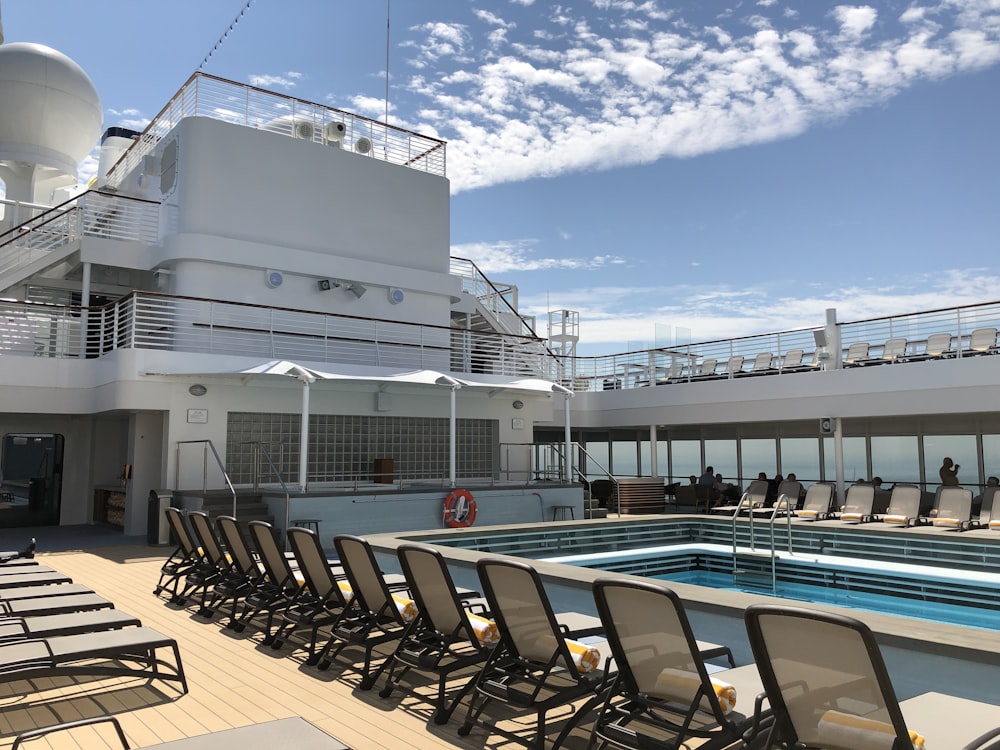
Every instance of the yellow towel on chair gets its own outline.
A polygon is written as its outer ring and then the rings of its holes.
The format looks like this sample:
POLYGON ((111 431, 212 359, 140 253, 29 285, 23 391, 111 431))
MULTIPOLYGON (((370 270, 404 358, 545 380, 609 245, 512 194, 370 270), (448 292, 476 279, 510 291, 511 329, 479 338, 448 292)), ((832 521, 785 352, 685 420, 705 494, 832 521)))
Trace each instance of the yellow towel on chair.
POLYGON ((815 520, 818 515, 818 512, 814 510, 803 509, 803 510, 796 511, 795 515, 805 520, 815 520))
MULTIPOLYGON (((822 715, 817 727, 820 741, 832 743, 855 750, 891 750, 896 736, 892 724, 851 714, 830 710, 822 715)), ((908 731, 914 750, 925 750, 925 739, 916 732, 908 731)))
MULTIPOLYGON (((570 639, 564 639, 573 661, 574 665, 581 674, 585 674, 595 671, 600 665, 600 651, 584 643, 570 639)), ((542 651, 554 652, 557 646, 555 638, 549 634, 539 638, 535 646, 542 651)))
POLYGON ((467 618, 479 643, 485 646, 492 646, 499 642, 500 638, 498 627, 494 621, 476 614, 466 613, 467 618))
POLYGON ((932 522, 934 527, 961 528, 962 524, 961 520, 957 518, 936 517, 932 522))
POLYGON ((403 622, 408 623, 412 622, 418 616, 418 610, 414 601, 397 594, 392 594, 392 598, 398 612, 403 622))
POLYGON ((908 525, 910 517, 905 515, 885 515, 883 518, 883 523, 889 524, 893 524, 908 525))
MULTIPOLYGON (((684 704, 690 704, 696 693, 702 685, 701 679, 698 673, 676 669, 666 668, 659 673, 652 694, 658 697, 674 700, 684 704)), ((725 715, 734 710, 736 703, 736 688, 732 685, 710 676, 711 684, 725 715)), ((710 705, 704 698, 701 704, 702 710, 711 711, 710 705)))
POLYGON ((844 522, 851 523, 861 523, 863 516, 863 514, 855 512, 845 512, 840 514, 840 520, 844 522))

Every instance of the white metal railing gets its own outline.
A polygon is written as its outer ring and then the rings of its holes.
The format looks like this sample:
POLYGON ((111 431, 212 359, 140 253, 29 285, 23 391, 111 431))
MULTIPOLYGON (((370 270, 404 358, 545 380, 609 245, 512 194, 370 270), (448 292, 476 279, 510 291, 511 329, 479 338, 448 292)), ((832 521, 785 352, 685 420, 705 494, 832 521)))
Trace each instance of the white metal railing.
POLYGON ((960 357, 998 352, 996 341, 990 335, 1000 330, 1000 300, 978 304, 837 324, 841 347, 818 347, 814 335, 822 326, 811 328, 590 357, 575 357, 571 363, 552 360, 557 366, 546 376, 562 383, 560 372, 574 372, 574 380, 563 384, 578 391, 615 390, 670 383, 811 371, 851 365, 846 356, 852 343, 868 343, 867 355, 858 365, 923 361, 937 357, 960 357), (941 355, 930 351, 929 337, 940 333, 949 344, 941 355), (902 347, 901 354, 891 354, 886 344, 895 338, 902 347), (770 364, 755 371, 754 366, 758 361, 770 364))
POLYGON ((348 148, 373 158, 442 176, 446 173, 446 145, 444 141, 412 132, 338 109, 272 92, 198 72, 192 76, 157 115, 116 164, 108 169, 108 184, 119 185, 153 149, 159 141, 185 117, 200 116, 273 132, 326 145, 348 148))
POLYGON ((517 291, 516 287, 508 285, 502 288, 498 287, 486 277, 473 261, 453 256, 450 260, 450 274, 462 279, 463 291, 477 298, 482 306, 494 317, 494 322, 506 332, 534 337, 533 318, 522 316, 518 311, 517 291))
POLYGON ((154 245, 158 240, 159 203, 94 191, 88 191, 77 198, 47 210, 0 236, 0 277, 25 268, 39 259, 71 246, 84 236, 118 240, 130 240, 154 245))
MULTIPOLYGON (((534 338, 369 318, 354 317, 136 291, 106 306, 87 308, 86 357, 95 357, 121 348, 135 348, 255 356, 268 359, 291 359, 372 366, 433 369, 521 377, 538 377, 549 368, 542 361, 547 356, 534 338)), ((11 301, 0 301, 0 314, 6 322, 0 329, 0 354, 61 357, 79 357, 81 308, 11 301)))

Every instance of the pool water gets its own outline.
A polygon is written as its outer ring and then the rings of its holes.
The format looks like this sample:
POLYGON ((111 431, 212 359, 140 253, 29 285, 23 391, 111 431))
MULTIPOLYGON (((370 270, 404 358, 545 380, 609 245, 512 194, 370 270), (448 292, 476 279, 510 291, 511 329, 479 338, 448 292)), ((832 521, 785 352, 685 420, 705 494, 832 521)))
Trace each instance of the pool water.
POLYGON ((774 596, 797 601, 825 604, 1000 631, 1000 574, 950 568, 831 556, 778 554, 775 563, 775 582, 772 590, 771 557, 742 549, 737 552, 738 567, 745 575, 733 576, 733 548, 710 544, 681 544, 642 549, 546 558, 550 561, 616 572, 628 573, 665 581, 774 596))
POLYGON ((800 583, 778 581, 772 593, 769 580, 766 586, 734 585, 733 574, 704 570, 692 570, 681 573, 653 576, 658 580, 691 584, 713 588, 766 594, 803 602, 827 604, 887 614, 892 614, 1000 631, 1000 610, 951 603, 947 604, 928 600, 800 583))

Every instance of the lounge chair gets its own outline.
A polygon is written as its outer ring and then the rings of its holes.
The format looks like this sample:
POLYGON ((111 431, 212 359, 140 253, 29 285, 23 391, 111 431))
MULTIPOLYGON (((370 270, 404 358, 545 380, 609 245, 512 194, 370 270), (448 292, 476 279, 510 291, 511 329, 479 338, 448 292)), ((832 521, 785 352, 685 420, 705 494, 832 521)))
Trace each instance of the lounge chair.
POLYGON ((728 747, 769 720, 755 697, 764 692, 755 665, 709 674, 680 599, 673 591, 658 583, 604 578, 594 581, 594 595, 617 671, 615 679, 593 728, 594 738, 624 748, 676 748, 694 746, 705 749, 728 747), (737 695, 742 704, 755 709, 735 712, 737 695))
POLYGON ((727 513, 734 514, 738 508, 742 508, 742 512, 753 512, 754 510, 763 509, 765 504, 769 485, 766 480, 754 480, 748 485, 747 489, 742 495, 737 505, 729 505, 717 506, 708 510, 712 513, 721 514, 727 513))
POLYGON ((869 342, 855 342, 849 345, 843 364, 847 367, 859 366, 869 362, 869 342))
POLYGON ((725 377, 734 377, 743 374, 742 368, 744 361, 744 357, 741 355, 733 355, 728 359, 724 373, 725 377))
POLYGON ((703 378, 714 377, 718 364, 718 360, 713 358, 708 358, 703 360, 698 370, 696 377, 703 378))
POLYGON ((183 512, 177 508, 169 507, 163 510, 172 534, 178 545, 161 567, 160 577, 153 593, 158 596, 164 592, 170 592, 169 602, 177 603, 180 597, 181 585, 186 575, 202 562, 202 556, 190 533, 184 520, 183 512))
POLYGON ((229 569, 215 585, 207 608, 213 612, 223 609, 227 602, 231 602, 229 623, 225 626, 231 628, 237 623, 239 602, 258 586, 264 574, 260 564, 250 550, 237 519, 231 516, 218 516, 216 520, 216 526, 231 563, 229 569))
POLYGON ((784 506, 788 512, 793 512, 798 506, 799 500, 802 495, 802 484, 796 480, 790 480, 786 479, 779 484, 777 491, 777 498, 774 505, 784 506))
POLYGON ((890 496, 888 508, 881 518, 882 522, 887 525, 907 527, 915 525, 920 522, 919 508, 922 496, 922 491, 918 486, 897 484, 893 488, 890 496))
POLYGON ((898 702, 874 635, 864 623, 845 616, 797 607, 756 604, 747 608, 745 616, 749 640, 774 716, 774 725, 765 747, 797 748, 805 747, 829 750, 859 750, 863 748, 883 748, 887 750, 910 750, 917 745, 911 732, 917 732, 925 739, 927 748, 959 748, 963 736, 971 739, 1000 724, 1000 707, 933 693, 898 702))
POLYGON ((210 618, 214 612, 208 605, 212 598, 214 587, 227 578, 232 568, 232 561, 223 549, 206 513, 201 511, 189 511, 188 518, 202 556, 201 560, 185 577, 185 587, 183 599, 199 591, 201 592, 201 600, 197 615, 210 618))
POLYGON ((19 572, 0 575, 0 597, 4 596, 3 591, 10 588, 37 586, 48 586, 67 583, 72 583, 72 579, 68 576, 50 569, 45 569, 35 572, 30 568, 18 569, 19 572))
POLYGON ((249 523, 249 530, 263 570, 263 575, 244 597, 242 613, 227 626, 236 632, 242 632, 250 620, 260 614, 266 614, 263 644, 269 645, 275 636, 271 629, 276 619, 299 595, 304 585, 304 577, 293 570, 288 559, 278 546, 273 526, 265 521, 256 520, 249 523))
POLYGON ((984 327, 972 331, 969 340, 969 347, 964 353, 967 355, 977 355, 993 353, 997 351, 997 329, 993 327, 984 327))
POLYGON ((848 488, 845 503, 838 516, 843 523, 856 524, 866 523, 875 520, 872 512, 874 501, 875 489, 873 485, 867 484, 854 484, 848 488))
POLYGON ((270 643, 272 649, 277 650, 281 648, 285 639, 297 630, 308 629, 310 634, 304 646, 307 652, 306 664, 314 665, 320 660, 317 648, 318 632, 320 628, 332 624, 346 605, 344 590, 349 590, 349 586, 345 581, 343 587, 331 569, 317 534, 309 529, 292 527, 287 530, 287 537, 298 565, 298 571, 303 577, 304 585, 281 614, 282 621, 270 643))
MULTIPOLYGON (((292 717, 269 721, 151 745, 136 750, 203 750, 231 748, 242 748, 249 750, 256 748, 271 748, 275 750, 290 748, 297 750, 348 750, 344 744, 301 717, 292 717)), ((103 723, 111 724, 125 750, 130 749, 126 736, 117 718, 110 716, 100 716, 27 731, 17 736, 10 750, 19 749, 25 742, 46 737, 57 732, 66 732, 103 723)))
POLYGON ((36 560, 31 560, 29 565, 17 565, 19 564, 0 565, 0 578, 12 575, 36 575, 40 573, 54 573, 59 572, 50 567, 38 564, 36 560))
POLYGON ((0 551, 0 566, 6 565, 17 566, 24 564, 34 564, 32 562, 36 548, 36 541, 33 537, 29 543, 23 550, 17 551, 0 551))
POLYGON ((11 601, 30 598, 45 598, 94 593, 92 589, 80 584, 67 583, 41 586, 29 585, 0 589, 0 601, 11 601))
POLYGON ((829 517, 834 495, 834 485, 823 483, 817 483, 812 485, 807 489, 802 508, 794 512, 795 517, 805 521, 818 521, 825 520, 829 517))
POLYGON ((130 676, 181 682, 182 693, 187 693, 187 686, 177 642, 149 627, 131 627, 123 629, 58 636, 0 644, 0 682, 14 682, 44 677, 94 675, 115 677, 130 676), (165 647, 173 652, 173 665, 156 657, 156 652, 165 647), (129 666, 130 661, 138 666, 129 666))
POLYGON ((417 609, 417 618, 406 631, 392 656, 385 684, 379 695, 388 698, 410 670, 433 674, 438 678, 437 691, 432 702, 435 709, 433 719, 436 724, 445 724, 473 685, 479 673, 471 673, 449 699, 447 693, 447 682, 453 673, 483 664, 500 636, 494 621, 483 615, 486 606, 484 600, 481 607, 472 607, 461 601, 443 557, 436 549, 424 545, 404 544, 396 549, 402 570, 417 609))
POLYGON ((387 643, 400 639, 404 631, 417 617, 417 606, 407 591, 391 591, 377 564, 374 553, 366 540, 360 537, 348 535, 334 536, 334 543, 340 562, 344 569, 350 588, 345 592, 346 604, 332 625, 330 639, 320 652, 317 659, 320 669, 327 669, 333 660, 348 646, 356 646, 364 650, 365 658, 361 673, 360 689, 369 690, 390 662, 390 657, 381 658, 376 667, 373 662, 374 650, 387 643))
POLYGON ((905 359, 908 342, 906 338, 891 338, 884 343, 883 347, 883 351, 880 359, 884 362, 891 363, 905 359))
POLYGON ((951 486, 944 486, 939 489, 936 505, 936 513, 931 520, 933 527, 961 531, 968 529, 971 523, 972 491, 966 488, 951 486))
POLYGON ((924 352, 918 355, 911 355, 907 358, 912 361, 930 359, 938 359, 943 358, 953 353, 952 348, 952 333, 938 333, 928 335, 924 352))
POLYGON ((1000 488, 996 487, 986 487, 983 492, 979 513, 974 526, 979 528, 1000 529, 1000 507, 997 506, 997 496, 1000 492, 1000 488))
POLYGON ((464 723, 458 732, 462 736, 468 735, 477 723, 486 726, 507 739, 530 747, 545 748, 546 716, 550 710, 585 699, 568 717, 553 746, 558 747, 585 715, 601 701, 601 692, 608 684, 607 675, 600 668, 604 656, 593 646, 577 640, 578 633, 560 627, 538 575, 532 567, 522 562, 487 558, 477 561, 477 568, 489 609, 499 629, 500 639, 477 678, 464 723), (518 712, 528 711, 535 715, 534 733, 529 738, 485 718, 484 711, 495 700, 518 712))
POLYGON ((755 375, 768 374, 774 371, 773 365, 774 357, 773 352, 761 352, 756 355, 750 370, 744 374, 751 375, 755 375))
MULTIPOLYGON (((58 596, 28 597, 10 600, 6 599, 0 600, 0 617, 8 618, 40 616, 115 608, 111 601, 91 592, 58 596)), ((44 589, 62 588, 64 587, 44 587, 44 589)), ((75 583, 67 586, 77 586, 75 583)))
POLYGON ((0 644, 13 641, 74 634, 141 626, 140 620, 119 610, 109 609, 38 616, 4 617, 0 620, 0 644))

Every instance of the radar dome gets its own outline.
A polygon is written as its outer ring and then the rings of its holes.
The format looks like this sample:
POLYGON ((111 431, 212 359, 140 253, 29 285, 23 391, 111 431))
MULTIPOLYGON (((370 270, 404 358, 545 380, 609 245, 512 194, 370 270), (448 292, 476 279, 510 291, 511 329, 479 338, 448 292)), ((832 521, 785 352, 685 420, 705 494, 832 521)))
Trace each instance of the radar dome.
POLYGON ((13 43, 0 45, 0 162, 22 162, 50 168, 75 176, 78 165, 96 144, 101 132, 102 108, 96 88, 86 73, 76 62, 57 50, 37 43, 13 43))

